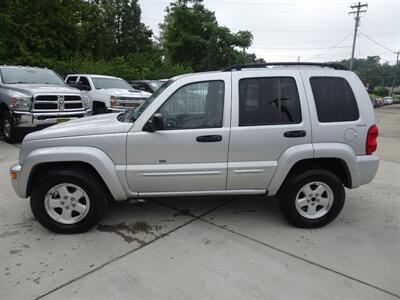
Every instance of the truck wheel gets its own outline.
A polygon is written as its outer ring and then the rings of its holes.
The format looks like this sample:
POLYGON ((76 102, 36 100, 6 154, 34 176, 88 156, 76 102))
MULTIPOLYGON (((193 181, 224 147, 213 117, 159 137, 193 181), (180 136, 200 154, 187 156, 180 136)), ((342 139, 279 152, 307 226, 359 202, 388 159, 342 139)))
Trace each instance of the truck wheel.
POLYGON ((331 172, 320 169, 315 169, 298 174, 290 179, 288 183, 284 185, 282 192, 280 194, 280 200, 283 212, 285 216, 292 225, 303 228, 316 228, 324 226, 334 220, 338 215, 343 207, 345 199, 345 193, 343 185, 339 178, 331 172))
POLYGON ((107 204, 107 193, 103 183, 96 174, 85 169, 79 168, 70 169, 56 170, 46 175, 40 182, 38 186, 33 189, 30 201, 32 212, 40 224, 51 231, 58 233, 79 233, 87 231, 96 225, 100 220, 104 214, 107 204))
POLYGON ((1 124, 2 134, 7 142, 12 143, 17 141, 16 129, 14 121, 10 113, 11 112, 6 111, 1 114, 1 124))
POLYGON ((96 115, 100 114, 104 114, 108 111, 107 110, 105 106, 96 106, 94 107, 93 108, 93 114, 96 115))

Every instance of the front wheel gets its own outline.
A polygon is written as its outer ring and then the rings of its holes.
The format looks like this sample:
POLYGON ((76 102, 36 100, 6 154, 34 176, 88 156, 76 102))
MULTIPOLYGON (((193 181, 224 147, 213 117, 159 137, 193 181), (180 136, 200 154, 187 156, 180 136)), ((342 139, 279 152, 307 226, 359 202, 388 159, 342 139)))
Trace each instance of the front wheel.
POLYGON ((17 141, 17 134, 16 130, 15 123, 9 111, 6 111, 2 113, 0 117, 1 121, 1 125, 2 133, 4 137, 7 142, 12 143, 17 141))
POLYGON ((38 186, 33 190, 30 201, 32 212, 40 224, 51 231, 58 233, 80 233, 88 230, 97 224, 102 217, 105 211, 107 203, 107 194, 103 183, 98 179, 96 175, 84 169, 65 169, 52 171, 44 178, 40 182, 38 186))
POLYGON ((284 186, 280 196, 281 203, 284 214, 290 223, 297 227, 306 228, 316 228, 324 226, 334 220, 338 215, 343 207, 345 199, 345 193, 343 185, 339 178, 331 172, 325 170, 315 169, 299 174, 290 179, 284 186))

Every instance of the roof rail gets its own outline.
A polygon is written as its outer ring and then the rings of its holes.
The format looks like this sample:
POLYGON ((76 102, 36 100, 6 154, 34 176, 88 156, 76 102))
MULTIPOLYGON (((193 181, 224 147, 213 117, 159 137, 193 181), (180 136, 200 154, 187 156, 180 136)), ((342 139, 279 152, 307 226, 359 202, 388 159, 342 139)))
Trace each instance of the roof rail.
POLYGON ((304 62, 273 62, 269 63, 258 63, 242 64, 238 64, 232 65, 222 70, 223 71, 230 71, 235 70, 239 71, 246 68, 262 68, 270 66, 298 66, 296 65, 303 66, 316 66, 323 67, 332 68, 336 70, 349 70, 344 66, 339 64, 331 63, 324 63, 304 62))

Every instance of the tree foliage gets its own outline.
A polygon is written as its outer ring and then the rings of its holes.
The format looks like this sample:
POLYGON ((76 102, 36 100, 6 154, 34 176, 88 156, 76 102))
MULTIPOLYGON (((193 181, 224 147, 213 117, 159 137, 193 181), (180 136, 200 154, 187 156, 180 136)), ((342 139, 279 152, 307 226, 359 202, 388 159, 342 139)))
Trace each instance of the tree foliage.
POLYGON ((373 93, 374 94, 378 96, 383 97, 388 96, 390 92, 389 91, 388 89, 382 86, 379 86, 374 88, 373 93))
POLYGON ((32 65, 51 68, 63 75, 73 72, 88 72, 120 76, 126 78, 166 78, 181 73, 219 68, 230 64, 256 60, 256 55, 245 53, 252 41, 252 35, 247 30, 232 34, 228 28, 219 26, 214 13, 206 9, 200 1, 178 1, 170 5, 164 24, 161 26, 163 34, 161 43, 154 38, 151 30, 141 22, 141 10, 137 0, 0 0, 0 64, 32 65))
POLYGON ((256 58, 255 55, 247 54, 246 50, 251 46, 253 38, 252 34, 248 31, 240 31, 236 33, 232 33, 229 28, 225 27, 219 25, 213 12, 205 8, 202 0, 176 0, 167 8, 164 23, 160 25, 161 31, 161 42, 166 54, 166 59, 173 63, 181 63, 190 67, 195 71, 200 71, 218 69, 228 65, 236 63, 255 62, 256 58))
MULTIPOLYGON (((360 78, 364 83, 368 83, 371 87, 381 86, 385 86, 387 87, 392 85, 393 75, 396 71, 398 75, 396 80, 395 85, 400 85, 400 64, 396 65, 390 65, 387 63, 381 63, 381 58, 378 56, 369 56, 364 59, 355 59, 353 62, 353 70, 360 78)), ((337 62, 347 67, 350 65, 350 61, 351 60, 348 59, 337 62)))

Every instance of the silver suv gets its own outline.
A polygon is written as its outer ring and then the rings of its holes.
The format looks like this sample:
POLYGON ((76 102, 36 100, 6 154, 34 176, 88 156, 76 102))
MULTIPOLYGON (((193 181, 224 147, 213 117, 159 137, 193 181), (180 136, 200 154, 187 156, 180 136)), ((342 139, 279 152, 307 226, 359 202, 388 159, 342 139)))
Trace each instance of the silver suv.
POLYGON ((353 73, 337 65, 319 64, 280 63, 276 64, 237 65, 221 71, 183 75, 173 78, 164 85, 137 110, 91 117, 60 124, 26 136, 21 147, 19 163, 11 168, 12 183, 17 194, 23 198, 30 197, 33 214, 42 225, 55 232, 70 233, 82 232, 94 226, 104 214, 108 199, 119 201, 141 197, 209 195, 257 195, 278 196, 285 215, 292 224, 299 227, 320 227, 332 221, 342 209, 345 198, 344 187, 355 188, 372 180, 377 172, 380 159, 372 154, 376 150, 378 130, 374 123, 374 112, 367 93, 360 79, 353 73))
POLYGON ((16 66, 0 66, 0 125, 3 135, 8 142, 14 142, 17 138, 18 130, 35 128, 41 126, 54 124, 74 118, 86 116, 89 112, 89 101, 87 97, 83 96, 79 90, 68 87, 56 73, 50 70, 46 69, 16 66))

